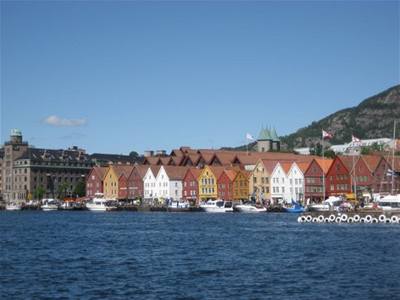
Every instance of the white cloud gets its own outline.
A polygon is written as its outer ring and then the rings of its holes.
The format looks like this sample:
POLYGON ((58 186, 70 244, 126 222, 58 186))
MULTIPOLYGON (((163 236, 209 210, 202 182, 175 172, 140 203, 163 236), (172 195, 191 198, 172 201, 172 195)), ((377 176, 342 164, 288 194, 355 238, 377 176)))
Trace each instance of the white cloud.
POLYGON ((44 123, 52 126, 61 127, 73 127, 82 126, 86 124, 86 119, 82 118, 83 119, 72 119, 62 118, 55 115, 53 115, 46 117, 43 121, 44 123))

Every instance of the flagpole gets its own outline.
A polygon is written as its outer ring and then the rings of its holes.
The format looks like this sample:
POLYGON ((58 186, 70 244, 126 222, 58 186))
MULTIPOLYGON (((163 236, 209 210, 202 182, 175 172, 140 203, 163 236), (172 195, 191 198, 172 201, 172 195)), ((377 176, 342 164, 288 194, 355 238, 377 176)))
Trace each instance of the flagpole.
POLYGON ((392 184, 391 193, 393 196, 394 192, 394 176, 395 172, 394 167, 394 159, 396 143, 395 139, 396 131, 396 120, 394 120, 393 138, 393 142, 392 157, 392 167, 391 165, 392 173, 392 184))

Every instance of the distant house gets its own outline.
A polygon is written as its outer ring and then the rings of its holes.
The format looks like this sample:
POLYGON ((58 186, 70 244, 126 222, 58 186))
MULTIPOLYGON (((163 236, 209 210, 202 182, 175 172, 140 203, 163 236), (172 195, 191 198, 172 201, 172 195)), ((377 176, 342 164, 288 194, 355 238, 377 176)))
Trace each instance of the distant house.
POLYGON ((270 199, 271 193, 271 188, 270 181, 271 175, 277 163, 276 161, 259 159, 250 175, 249 180, 249 191, 251 195, 255 199, 260 202, 263 200, 270 199))
POLYGON ((233 200, 237 201, 242 200, 248 200, 249 198, 249 182, 250 172, 238 169, 236 172, 236 176, 234 177, 233 184, 233 200))
POLYGON ((228 200, 233 200, 234 195, 233 192, 233 188, 234 182, 236 175, 236 171, 230 169, 228 170, 225 169, 220 175, 217 179, 217 196, 219 199, 228 200))
POLYGON ((133 166, 111 165, 108 169, 104 176, 103 183, 104 197, 108 199, 128 199, 127 183, 127 179, 132 171, 133 166))
POLYGON ((108 167, 100 167, 94 166, 91 170, 88 176, 87 175, 86 188, 86 196, 92 198, 94 197, 96 193, 103 193, 103 179, 107 171, 108 167))
POLYGON ((183 179, 183 198, 187 200, 190 200, 198 204, 199 196, 199 187, 198 182, 200 174, 202 170, 201 170, 197 168, 188 168, 185 175, 183 179))
POLYGON ((328 196, 335 195, 340 195, 352 193, 352 179, 353 169, 359 158, 358 156, 337 156, 332 163, 327 173, 326 180, 327 194, 328 196))
POLYGON ((217 190, 217 180, 220 176, 224 170, 224 167, 217 167, 205 166, 201 173, 200 172, 199 181, 199 196, 200 200, 205 201, 209 199, 217 199, 218 195, 217 190))
MULTIPOLYGON (((305 189, 305 199, 310 199, 311 202, 321 202, 324 197, 324 190, 323 192, 324 184, 324 179, 327 175, 327 173, 333 161, 332 159, 315 158, 309 165, 304 173, 305 189)), ((325 196, 329 195, 325 192, 325 196)))
POLYGON ((156 187, 156 177, 160 168, 160 166, 149 166, 144 177, 144 198, 147 199, 152 199, 160 197, 157 193, 158 189, 156 187))
POLYGON ((144 198, 144 178, 149 167, 150 166, 144 165, 135 165, 131 173, 128 178, 128 199, 144 198))
POLYGON ((182 190, 183 186, 182 182, 188 168, 176 166, 161 166, 158 173, 156 177, 154 193, 157 197, 167 199, 172 199, 177 200, 182 199, 182 190))

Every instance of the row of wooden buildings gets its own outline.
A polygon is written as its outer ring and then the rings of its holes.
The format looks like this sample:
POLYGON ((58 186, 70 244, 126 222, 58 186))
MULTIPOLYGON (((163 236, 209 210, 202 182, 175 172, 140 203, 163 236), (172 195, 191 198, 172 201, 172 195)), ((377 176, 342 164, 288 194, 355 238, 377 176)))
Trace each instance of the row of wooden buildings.
POLYGON ((229 200, 241 200, 253 198, 260 200, 285 201, 305 199, 309 198, 314 201, 320 201, 324 196, 353 193, 355 188, 359 191, 378 193, 400 192, 400 179, 391 176, 392 162, 395 170, 400 170, 400 158, 395 158, 393 162, 389 158, 379 155, 351 156, 338 156, 334 159, 323 159, 319 157, 304 155, 296 155, 291 153, 227 151, 205 149, 201 150, 192 149, 188 147, 173 150, 169 156, 151 156, 144 159, 143 163, 135 165, 112 165, 105 167, 94 167, 88 176, 86 185, 88 197, 93 197, 96 192, 104 193, 106 198, 119 199, 129 199, 142 198, 146 199, 162 198, 187 199, 195 201, 219 198, 229 200))

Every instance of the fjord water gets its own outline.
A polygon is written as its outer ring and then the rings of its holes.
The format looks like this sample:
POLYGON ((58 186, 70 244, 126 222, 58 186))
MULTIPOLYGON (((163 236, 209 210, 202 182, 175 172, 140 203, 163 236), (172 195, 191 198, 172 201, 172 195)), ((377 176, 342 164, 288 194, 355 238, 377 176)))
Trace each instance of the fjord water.
POLYGON ((110 213, 72 212, 4 212, 0 213, 0 299, 235 299, 400 299, 400 225, 392 224, 297 224, 296 215, 280 214, 258 214, 153 213, 114 212, 110 213))

